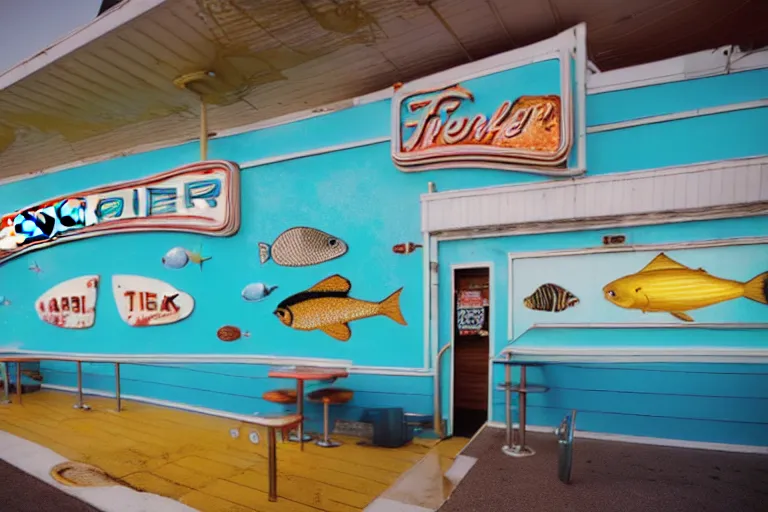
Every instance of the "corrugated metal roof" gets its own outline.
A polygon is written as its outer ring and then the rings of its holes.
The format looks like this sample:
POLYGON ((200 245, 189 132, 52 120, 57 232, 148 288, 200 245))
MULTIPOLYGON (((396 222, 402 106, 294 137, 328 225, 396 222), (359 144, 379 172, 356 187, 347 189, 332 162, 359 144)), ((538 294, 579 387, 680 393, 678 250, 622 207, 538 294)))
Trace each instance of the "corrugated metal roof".
POLYGON ((582 21, 588 22, 589 57, 605 70, 741 41, 768 43, 768 33, 759 30, 768 13, 768 2, 748 1, 726 3, 718 0, 638 0, 634 2, 573 2, 569 0, 432 0, 274 0, 266 3, 247 0, 126 0, 66 39, 0 77, 0 177, 16 175, 123 150, 143 144, 179 142, 197 138, 199 105, 196 96, 173 85, 174 78, 195 71, 215 71, 216 77, 207 93, 209 127, 216 132, 357 96, 546 38, 582 21))

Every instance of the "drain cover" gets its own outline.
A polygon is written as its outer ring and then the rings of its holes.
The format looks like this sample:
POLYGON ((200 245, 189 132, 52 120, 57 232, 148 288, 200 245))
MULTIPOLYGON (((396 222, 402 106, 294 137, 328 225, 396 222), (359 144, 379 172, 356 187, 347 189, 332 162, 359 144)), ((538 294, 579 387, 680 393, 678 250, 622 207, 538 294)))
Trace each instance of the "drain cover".
POLYGON ((99 468, 83 463, 69 461, 54 466, 51 471, 51 476, 57 481, 68 486, 83 487, 95 487, 121 485, 99 468))

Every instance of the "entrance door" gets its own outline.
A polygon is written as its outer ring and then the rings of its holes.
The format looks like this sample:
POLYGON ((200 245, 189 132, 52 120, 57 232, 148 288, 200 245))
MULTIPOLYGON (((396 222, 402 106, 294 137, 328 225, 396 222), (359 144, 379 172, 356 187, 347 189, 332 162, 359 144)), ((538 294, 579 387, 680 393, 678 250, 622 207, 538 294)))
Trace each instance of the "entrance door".
POLYGON ((454 405, 453 412, 454 424, 453 432, 454 436, 471 437, 486 422, 488 414, 489 352, 489 268, 473 268, 469 269, 455 269, 454 274, 454 349, 454 405))

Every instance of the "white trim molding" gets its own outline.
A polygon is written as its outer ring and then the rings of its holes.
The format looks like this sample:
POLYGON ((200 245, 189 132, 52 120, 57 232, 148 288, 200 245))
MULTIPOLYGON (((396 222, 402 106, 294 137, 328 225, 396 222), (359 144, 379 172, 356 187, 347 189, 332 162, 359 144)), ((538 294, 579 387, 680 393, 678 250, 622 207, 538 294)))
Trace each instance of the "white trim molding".
POLYGON ((506 234, 539 233, 656 224, 768 214, 768 157, 755 157, 651 170, 616 173, 575 179, 557 180, 521 185, 491 187, 421 195, 422 213, 422 231, 437 235, 440 240, 494 236, 506 234))
MULTIPOLYGON (((584 431, 576 430, 573 437, 584 439, 589 439, 638 444, 684 448, 743 453, 768 454, 768 446, 732 444, 659 438, 584 431)), ((525 429, 533 432, 552 433, 554 427, 532 425, 528 424, 525 429)), ((487 422, 487 427, 503 429, 507 427, 503 422, 487 422)), ((514 424, 514 428, 519 428, 519 424, 514 424)))
POLYGON ((724 46, 719 48, 707 50, 659 61, 590 75, 587 81, 588 94, 595 94, 625 89, 629 89, 661 84, 766 68, 768 68, 768 47, 746 52, 735 46, 724 46))
POLYGON ((730 104, 718 106, 701 108, 692 110, 637 118, 624 121, 595 125, 586 129, 586 132, 590 134, 623 129, 652 124, 661 123, 699 117, 739 111, 755 109, 768 107, 768 99, 757 100, 730 104))
MULTIPOLYGON (((629 252, 650 252, 683 250, 768 244, 768 236, 725 238, 651 244, 642 244, 614 246, 599 246, 582 248, 521 252, 508 252, 507 279, 508 283, 507 292, 508 305, 507 314, 507 338, 512 342, 515 338, 513 317, 515 304, 514 296, 514 264, 516 260, 553 257, 560 257, 629 252)), ((673 328, 684 329, 688 328, 713 329, 763 329, 768 328, 768 323, 687 323, 683 324, 675 323, 647 322, 649 323, 585 323, 573 324, 569 323, 535 324, 529 328, 560 328, 567 329, 582 328, 607 329, 638 328, 673 328)))

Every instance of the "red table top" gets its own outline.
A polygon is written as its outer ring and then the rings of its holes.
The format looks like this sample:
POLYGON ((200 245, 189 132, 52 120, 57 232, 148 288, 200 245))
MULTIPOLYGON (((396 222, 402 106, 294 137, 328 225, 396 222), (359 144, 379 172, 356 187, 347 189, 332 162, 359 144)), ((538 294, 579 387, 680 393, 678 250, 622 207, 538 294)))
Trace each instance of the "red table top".
POLYGON ((333 368, 305 367, 281 367, 271 369, 267 375, 272 378, 285 378, 301 380, 325 380, 333 378, 348 377, 348 373, 345 369, 333 368))

